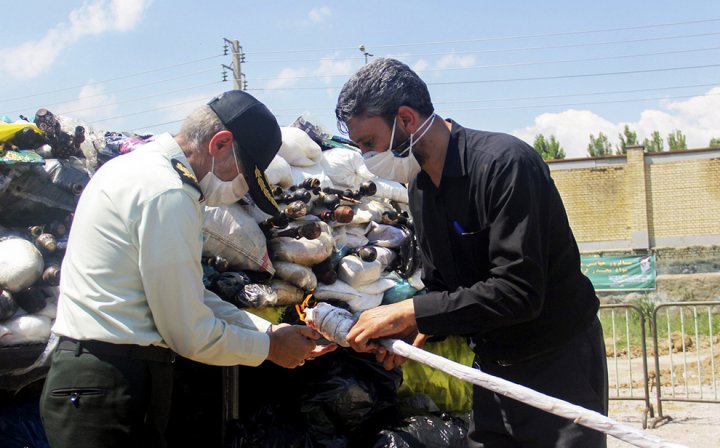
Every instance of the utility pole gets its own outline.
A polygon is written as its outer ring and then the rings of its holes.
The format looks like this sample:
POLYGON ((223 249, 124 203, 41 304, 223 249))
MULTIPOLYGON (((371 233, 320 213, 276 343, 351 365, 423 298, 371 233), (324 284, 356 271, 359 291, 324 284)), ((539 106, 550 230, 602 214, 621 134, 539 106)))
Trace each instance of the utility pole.
MULTIPOLYGON (((245 55, 240 45, 238 40, 231 40, 224 38, 225 43, 224 50, 226 56, 228 53, 228 46, 232 46, 232 67, 222 64, 222 67, 233 72, 234 84, 234 88, 238 90, 245 90, 247 87, 247 81, 245 80, 245 76, 242 72, 240 63, 245 62, 245 55)), ((225 75, 223 81, 226 80, 225 75)))

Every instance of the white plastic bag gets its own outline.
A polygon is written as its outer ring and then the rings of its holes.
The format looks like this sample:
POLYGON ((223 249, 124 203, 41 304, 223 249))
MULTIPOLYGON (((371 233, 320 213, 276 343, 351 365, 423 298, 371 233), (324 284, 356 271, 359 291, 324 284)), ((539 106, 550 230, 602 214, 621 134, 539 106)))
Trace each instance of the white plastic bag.
POLYGON ((301 289, 306 291, 310 291, 316 288, 317 284, 317 279, 314 273, 309 267, 289 262, 275 260, 274 267, 276 271, 276 276, 301 289))
POLYGON ((306 132, 295 127, 281 127, 282 139, 282 143, 278 153, 282 157, 292 166, 299 167, 307 167, 315 165, 319 162, 322 156, 322 151, 319 145, 308 136, 306 132))
POLYGON ((252 215, 246 210, 246 206, 242 206, 238 204, 216 207, 206 207, 204 213, 203 231, 205 235, 205 240, 203 246, 203 256, 210 256, 219 255, 227 259, 231 267, 241 270, 248 270, 275 273, 268 252, 265 236, 252 215))
POLYGON ((342 281, 339 280, 330 285, 320 283, 314 293, 314 296, 319 300, 340 300, 346 302, 349 306, 352 312, 356 313, 368 309, 376 307, 381 304, 383 294, 366 294, 361 292, 342 281))
POLYGON ((5 289, 12 293, 26 289, 38 280, 42 274, 44 266, 43 256, 36 247, 30 242, 24 239, 16 237, 10 237, 0 241, 0 289, 5 289))
POLYGON ((336 247, 339 249, 345 248, 354 249, 368 245, 368 238, 364 235, 365 231, 365 225, 339 225, 333 228, 333 236, 335 239, 336 247))
POLYGON ((265 175, 270 185, 279 185, 285 188, 293 185, 293 181, 291 168, 287 161, 277 154, 265 171, 265 175))
POLYGON ((271 282, 271 287, 277 294, 277 302, 273 305, 286 306, 302 302, 304 298, 304 292, 300 289, 284 280, 278 279, 273 279, 271 282))
POLYGON ((321 163, 326 174, 336 186, 344 188, 357 189, 362 182, 369 180, 376 177, 368 171, 359 152, 348 148, 335 148, 324 151, 321 163))
POLYGON ((401 246, 409 236, 408 232, 400 228, 384 224, 380 224, 376 222, 370 222, 368 228, 367 237, 371 244, 383 247, 393 248, 397 248, 401 246))
POLYGON ((338 266, 338 279, 355 288, 374 282, 378 280, 382 271, 382 265, 378 260, 368 261, 364 261, 359 257, 355 255, 347 255, 341 260, 338 266))
POLYGON ((331 233, 330 227, 325 222, 319 222, 322 229, 320 236, 316 239, 310 241, 305 238, 296 239, 288 237, 281 237, 271 238, 269 242, 270 252, 275 260, 286 261, 296 263, 305 266, 312 266, 319 263, 329 257, 335 247, 335 243, 331 233))

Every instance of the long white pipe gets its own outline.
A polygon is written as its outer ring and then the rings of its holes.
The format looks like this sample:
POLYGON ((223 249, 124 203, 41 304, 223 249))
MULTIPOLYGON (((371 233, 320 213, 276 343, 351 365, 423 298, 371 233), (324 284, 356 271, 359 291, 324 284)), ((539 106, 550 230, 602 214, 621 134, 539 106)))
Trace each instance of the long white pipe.
MULTIPOLYGON (((633 445, 643 448, 687 448, 686 446, 664 440, 632 427, 620 423, 602 414, 541 393, 529 388, 452 361, 426 351, 400 340, 387 338, 380 341, 382 345, 395 354, 411 359, 437 369, 465 381, 561 417, 567 418, 576 423, 610 435, 633 445)), ((353 315, 345 310, 321 302, 316 307, 306 310, 306 322, 328 339, 341 345, 347 347, 346 335, 354 323, 353 315)))

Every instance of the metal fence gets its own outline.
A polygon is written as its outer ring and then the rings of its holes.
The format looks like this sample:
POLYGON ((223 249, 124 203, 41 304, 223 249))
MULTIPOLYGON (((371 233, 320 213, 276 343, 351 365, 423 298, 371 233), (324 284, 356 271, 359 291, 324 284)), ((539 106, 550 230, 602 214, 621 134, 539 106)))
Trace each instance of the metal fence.
POLYGON ((717 349, 717 329, 713 327, 719 323, 720 302, 674 302, 656 305, 652 317, 652 324, 654 351, 655 373, 652 384, 655 389, 658 415, 653 421, 651 427, 655 426, 658 422, 672 418, 663 414, 663 402, 674 401, 720 403, 720 366, 718 361, 720 353, 717 349))
POLYGON ((648 417, 654 418, 654 411, 650 399, 646 336, 646 320, 643 311, 637 306, 629 304, 610 304, 601 306, 598 314, 603 322, 603 329, 606 342, 608 368, 609 400, 634 400, 643 401, 645 406, 642 412, 642 421, 643 429, 647 428, 648 417), (640 349, 636 348, 639 341, 640 349))

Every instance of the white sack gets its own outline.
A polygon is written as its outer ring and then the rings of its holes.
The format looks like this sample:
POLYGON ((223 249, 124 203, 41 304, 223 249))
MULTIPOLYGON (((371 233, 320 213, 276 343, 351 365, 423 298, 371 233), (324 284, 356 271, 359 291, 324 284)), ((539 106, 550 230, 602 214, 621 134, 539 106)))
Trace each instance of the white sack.
POLYGON ((338 266, 338 279, 348 284, 354 288, 374 282, 378 280, 382 271, 382 265, 377 259, 370 262, 364 261, 359 257, 355 255, 349 255, 342 258, 338 266))
POLYGON ((51 322, 50 318, 40 315, 26 314, 12 318, 0 325, 0 346, 5 346, 25 344, 41 342, 46 342, 50 336, 51 322))
POLYGON ((370 222, 368 228, 369 230, 367 234, 368 239, 372 244, 383 247, 394 248, 400 247, 409 236, 408 232, 400 228, 384 224, 380 224, 376 222, 370 222))
POLYGON ((322 231, 319 237, 313 240, 308 240, 305 238, 296 239, 288 237, 281 237, 271 238, 269 242, 270 251, 274 260, 293 262, 305 266, 312 266, 319 263, 329 257, 335 247, 335 243, 331 233, 330 227, 325 222, 320 222, 322 231))
POLYGON ((307 167, 301 167, 291 166, 292 179, 293 185, 298 184, 308 178, 314 178, 318 179, 322 188, 328 187, 333 188, 334 186, 332 182, 323 169, 321 163, 316 165, 307 167))
POLYGON ((42 274, 44 267, 44 263, 42 255, 36 247, 30 242, 24 239, 15 237, 11 237, 4 240, 0 241, 0 289, 4 289, 14 293, 25 289, 29 287, 39 279, 42 274))
POLYGON ((391 265, 396 258, 398 254, 393 250, 389 248, 378 246, 374 246, 377 255, 376 258, 381 264, 383 266, 383 270, 387 269, 387 267, 391 265))
POLYGON ((304 298, 304 292, 300 289, 284 280, 278 279, 273 279, 270 286, 277 294, 277 302, 273 305, 286 306, 302 302, 304 298))
POLYGON ((331 300, 335 299, 343 301, 347 303, 352 311, 355 313, 379 306, 382 300, 383 294, 365 294, 360 292, 341 280, 338 280, 330 285, 320 283, 314 293, 314 296, 319 300, 331 300))
POLYGON ((369 294, 382 294, 386 291, 392 288, 398 284, 397 277, 389 276, 381 276, 379 279, 371 283, 365 285, 359 286, 356 288, 359 292, 369 294))
POLYGON ((407 278, 408 283, 414 288, 419 291, 426 287, 421 277, 422 275, 422 269, 418 268, 411 276, 407 278))
POLYGON ((382 214, 387 211, 394 211, 394 208, 389 203, 384 200, 366 198, 362 198, 362 203, 354 207, 355 213, 351 224, 365 224, 372 221, 378 222, 382 222, 382 214))
POLYGON ((293 185, 292 173, 291 168, 287 161, 277 154, 265 171, 265 175, 270 185, 279 185, 285 188, 293 185))
POLYGON ((344 188, 357 189, 362 182, 369 180, 375 177, 366 167, 361 154, 351 149, 341 148, 335 148, 324 151, 321 163, 326 174, 336 186, 344 188))
POLYGON ((308 136, 306 132, 296 127, 281 127, 282 139, 282 143, 278 153, 282 157, 292 166, 299 167, 307 167, 315 165, 319 162, 322 156, 322 151, 319 145, 308 136))
POLYGON ((371 180, 376 184, 377 192, 373 197, 384 198, 405 204, 409 203, 407 188, 401 183, 387 179, 377 177, 372 179, 371 180))
POLYGON ((203 229, 206 238, 203 245, 203 256, 210 256, 219 255, 227 259, 231 267, 241 270, 248 270, 266 272, 274 275, 275 271, 268 254, 265 236, 254 218, 247 210, 252 206, 242 206, 238 204, 216 207, 205 207, 203 229))
POLYGON ((316 288, 317 284, 317 279, 314 273, 309 267, 285 261, 277 261, 273 264, 276 271, 276 276, 301 289, 301 290, 310 291, 316 288))
POLYGON ((339 225, 332 228, 333 236, 335 239, 336 247, 339 249, 345 248, 354 249, 368 245, 368 238, 364 235, 365 231, 365 225, 339 225))

